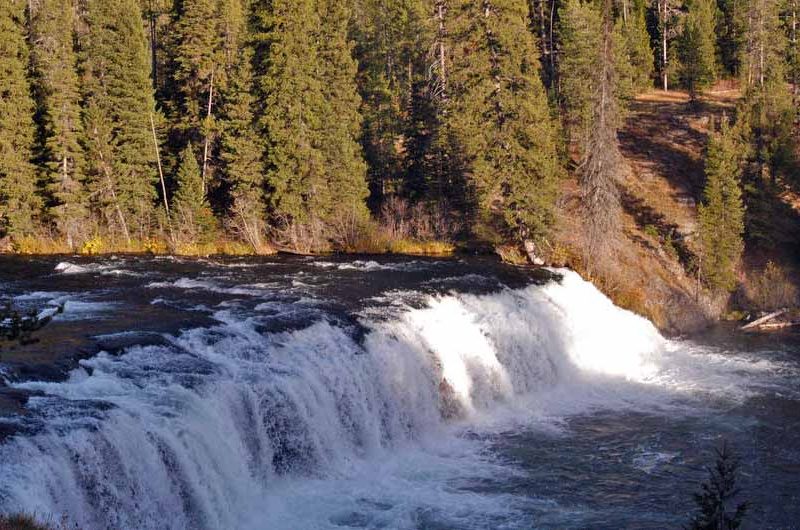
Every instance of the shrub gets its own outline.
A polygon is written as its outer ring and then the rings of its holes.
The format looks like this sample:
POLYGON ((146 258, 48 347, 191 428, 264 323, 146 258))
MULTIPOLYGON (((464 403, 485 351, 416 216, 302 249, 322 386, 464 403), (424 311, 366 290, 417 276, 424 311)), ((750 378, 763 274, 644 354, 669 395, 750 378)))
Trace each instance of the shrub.
POLYGON ((95 235, 84 243, 81 248, 80 251, 81 254, 93 255, 101 253, 103 251, 104 245, 103 239, 98 235, 95 235))
POLYGON ((746 295, 750 303, 757 309, 764 311, 770 311, 793 306, 797 304, 798 298, 797 288, 790 279, 787 271, 770 260, 761 272, 752 275, 746 286, 746 295))
POLYGON ((660 239, 660 235, 658 229, 655 225, 649 224, 644 226, 643 231, 646 235, 652 238, 657 240, 660 239))
POLYGON ((154 238, 149 238, 143 242, 143 248, 144 252, 155 255, 160 254, 165 254, 168 250, 168 246, 166 242, 160 239, 154 238))

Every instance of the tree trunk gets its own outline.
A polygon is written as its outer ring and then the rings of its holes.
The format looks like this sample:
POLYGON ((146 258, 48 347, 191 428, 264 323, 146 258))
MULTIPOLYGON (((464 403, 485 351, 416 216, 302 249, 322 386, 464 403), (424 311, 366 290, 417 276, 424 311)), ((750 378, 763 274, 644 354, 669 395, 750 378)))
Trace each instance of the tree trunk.
POLYGON ((663 6, 662 21, 661 25, 662 27, 661 35, 662 47, 662 76, 663 90, 668 92, 668 75, 667 71, 668 51, 667 47, 668 41, 667 36, 668 0, 660 0, 663 6))
MULTIPOLYGON (((211 131, 207 130, 205 135, 202 171, 202 190, 205 196, 207 187, 206 185, 207 170, 209 155, 209 150, 211 131)), ((212 114, 212 110, 214 89, 214 71, 212 70, 210 81, 210 87, 207 108, 206 124, 209 128, 212 114)))
POLYGON ((160 155, 160 151, 157 138, 153 115, 151 112, 150 117, 151 127, 153 140, 160 180, 162 191, 163 202, 168 221, 169 223, 170 211, 168 202, 164 176, 162 166, 160 155))

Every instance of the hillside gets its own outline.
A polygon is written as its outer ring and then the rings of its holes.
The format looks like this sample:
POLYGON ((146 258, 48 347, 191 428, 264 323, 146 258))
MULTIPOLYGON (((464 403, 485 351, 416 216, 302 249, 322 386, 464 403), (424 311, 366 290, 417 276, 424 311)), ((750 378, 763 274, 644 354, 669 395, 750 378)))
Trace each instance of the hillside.
MULTIPOLYGON (((732 304, 727 297, 712 297, 699 285, 695 275, 697 255, 695 238, 698 204, 702 198, 704 179, 703 157, 710 120, 733 115, 739 91, 729 85, 719 85, 706 94, 700 106, 691 106, 686 93, 677 91, 653 91, 639 96, 631 103, 625 126, 619 133, 621 149, 628 166, 621 178, 621 196, 624 213, 624 236, 615 242, 614 265, 589 275, 619 304, 651 318, 662 330, 675 334, 694 331, 721 317, 736 305, 748 305, 740 296, 734 296, 732 304)), ((560 207, 558 242, 554 251, 554 261, 582 270, 578 191, 577 183, 574 177, 566 183, 560 207)), ((748 245, 742 270, 740 291, 747 291, 754 275, 771 259, 788 267, 795 259, 787 252, 770 252, 748 245)), ((781 198, 785 208, 797 215, 799 202, 797 194, 787 189, 781 198)))

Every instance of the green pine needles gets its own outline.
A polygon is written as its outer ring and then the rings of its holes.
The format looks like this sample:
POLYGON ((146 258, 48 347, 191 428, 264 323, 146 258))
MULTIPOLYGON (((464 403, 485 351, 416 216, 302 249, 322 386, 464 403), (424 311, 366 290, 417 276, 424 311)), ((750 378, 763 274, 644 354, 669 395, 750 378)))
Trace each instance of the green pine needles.
POLYGON ((2 82, 0 89, 0 231, 12 236, 32 235, 35 231, 36 214, 40 211, 41 201, 36 189, 36 171, 32 162, 35 135, 34 108, 29 80, 26 76, 28 60, 28 48, 26 44, 25 9, 27 3, 23 0, 5 0, 0 7, 0 78, 2 82))
POLYGON ((744 213, 741 184, 741 169, 743 146, 736 129, 723 122, 719 132, 712 133, 709 139, 706 161, 706 184, 704 192, 704 202, 699 208, 699 234, 702 251, 700 267, 702 276, 712 289, 727 291, 733 290, 737 284, 736 271, 743 251, 744 213))
POLYGON ((449 2, 451 63, 449 81, 449 104, 445 127, 458 149, 459 164, 464 167, 469 187, 474 196, 472 211, 473 231, 478 237, 494 241, 504 238, 519 240, 543 238, 551 225, 560 169, 557 147, 558 130, 550 115, 547 98, 540 77, 535 38, 528 28, 528 9, 525 0, 498 0, 479 2, 460 0, 449 2))

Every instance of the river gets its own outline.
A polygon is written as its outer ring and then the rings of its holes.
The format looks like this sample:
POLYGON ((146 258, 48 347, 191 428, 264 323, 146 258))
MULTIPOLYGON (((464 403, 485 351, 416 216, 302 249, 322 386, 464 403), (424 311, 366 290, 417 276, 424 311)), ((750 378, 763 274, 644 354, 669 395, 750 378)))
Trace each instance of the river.
POLYGON ((65 308, 30 349, 30 360, 0 351, 4 390, 27 396, 27 404, 0 413, 0 512, 26 512, 67 521, 84 529, 386 529, 681 528, 693 510, 692 494, 705 477, 712 450, 726 440, 742 458, 739 483, 743 498, 753 503, 745 528, 800 528, 800 340, 790 335, 750 337, 719 329, 691 339, 664 339, 648 321, 616 307, 589 283, 567 269, 535 274, 481 259, 287 257, 206 259, 123 257, 0 258, 0 294, 22 308, 65 308))

